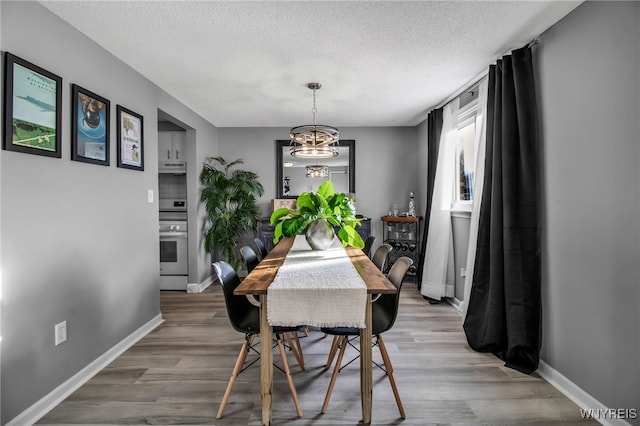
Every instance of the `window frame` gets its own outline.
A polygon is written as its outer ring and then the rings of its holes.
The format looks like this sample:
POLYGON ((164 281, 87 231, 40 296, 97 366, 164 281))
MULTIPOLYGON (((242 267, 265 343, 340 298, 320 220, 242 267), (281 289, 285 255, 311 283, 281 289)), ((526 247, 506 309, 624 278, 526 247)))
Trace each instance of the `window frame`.
MULTIPOLYGON (((457 118, 457 124, 456 128, 458 132, 463 129, 471 125, 475 125, 474 132, 474 150, 475 148, 475 141, 477 137, 478 121, 478 112, 479 108, 478 101, 479 84, 468 90, 459 97, 459 106, 457 118)), ((454 193, 452 198, 451 209, 452 212, 469 212, 472 210, 473 200, 460 200, 460 175, 459 152, 457 148, 457 142, 456 140, 455 159, 455 181, 453 191, 454 193)), ((474 152, 474 158, 477 153, 474 152)), ((477 194, 473 194, 474 198, 477 194)))

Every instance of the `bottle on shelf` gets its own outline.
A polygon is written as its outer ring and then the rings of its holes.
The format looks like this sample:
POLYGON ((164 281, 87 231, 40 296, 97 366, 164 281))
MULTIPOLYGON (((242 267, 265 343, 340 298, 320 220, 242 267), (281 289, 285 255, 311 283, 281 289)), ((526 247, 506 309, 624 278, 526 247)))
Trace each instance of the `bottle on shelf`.
POLYGON ((415 205, 415 201, 414 194, 415 193, 411 192, 409 194, 409 199, 408 216, 416 217, 415 205))

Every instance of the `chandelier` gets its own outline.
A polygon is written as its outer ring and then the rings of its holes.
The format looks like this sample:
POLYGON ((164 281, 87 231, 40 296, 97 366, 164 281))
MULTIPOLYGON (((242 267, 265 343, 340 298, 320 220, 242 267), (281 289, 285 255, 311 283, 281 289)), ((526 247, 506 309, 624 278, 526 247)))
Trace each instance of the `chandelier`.
POLYGON ((332 158, 338 156, 338 151, 336 147, 339 141, 339 132, 337 128, 329 126, 316 124, 316 90, 321 89, 321 84, 316 82, 312 82, 307 85, 309 89, 313 89, 313 124, 293 127, 290 132, 291 145, 295 145, 289 150, 292 156, 300 158, 332 158))
POLYGON ((305 168, 305 176, 309 178, 323 178, 328 177, 328 166, 324 165, 307 165, 305 168))

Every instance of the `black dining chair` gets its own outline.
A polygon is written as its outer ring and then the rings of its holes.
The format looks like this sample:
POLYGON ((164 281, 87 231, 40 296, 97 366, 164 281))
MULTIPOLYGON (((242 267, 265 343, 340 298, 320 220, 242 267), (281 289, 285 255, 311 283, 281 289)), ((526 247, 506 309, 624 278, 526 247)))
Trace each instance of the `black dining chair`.
POLYGON ((268 252, 266 247, 262 240, 258 238, 254 238, 253 240, 254 244, 256 247, 257 251, 256 253, 260 256, 260 260, 265 258, 267 256, 268 252))
MULTIPOLYGON (((260 261, 257 256, 255 252, 251 247, 247 246, 242 246, 239 250, 240 255, 246 267, 248 274, 258 265, 260 261)), ((251 296, 245 296, 251 299, 250 301, 257 306, 259 306, 259 301, 260 299, 258 295, 251 296)))
POLYGON ((363 251, 369 258, 370 256, 371 250, 376 238, 375 236, 370 236, 365 240, 364 245, 363 251))
MULTIPOLYGON (((257 256, 257 255, 250 246, 244 246, 239 249, 240 255, 244 262, 246 266, 248 272, 250 272, 258 265, 260 261, 257 256)), ((304 370, 304 358, 301 349, 299 352, 301 358, 297 360, 304 370)), ((253 297, 254 302, 252 303, 259 306, 259 296, 255 295, 253 297)), ((304 326, 303 330, 305 337, 308 336, 309 332, 308 327, 304 326)), ((293 333, 296 339, 300 338, 298 337, 297 331, 293 333)))
MULTIPOLYGON (((382 334, 392 328, 397 317, 401 287, 405 276, 409 268, 414 263, 410 257, 402 256, 395 261, 389 272, 388 277, 398 291, 394 294, 382 294, 372 305, 372 334, 375 338, 372 346, 378 346, 383 361, 384 367, 374 362, 373 364, 385 371, 388 378, 402 419, 406 417, 393 374, 393 367, 382 337, 382 334)), ((320 328, 326 334, 338 336, 338 343, 339 351, 338 356, 321 411, 325 414, 339 372, 359 357, 359 348, 352 342, 359 337, 360 332, 359 328, 342 327, 320 328), (342 362, 347 345, 358 350, 358 356, 343 366, 342 362)))
POLYGON ((247 272, 250 272, 259 264, 260 260, 255 251, 251 247, 247 246, 242 246, 239 250, 240 255, 247 268, 247 272))
POLYGON ((382 243, 376 250, 372 258, 373 263, 378 267, 378 269, 384 272, 387 259, 389 254, 393 249, 391 245, 386 243, 382 243))
MULTIPOLYGON (((386 243, 382 243, 376 250, 373 255, 372 262, 377 266, 380 271, 384 272, 384 268, 389 254, 393 249, 391 245, 386 243)), ((334 337, 330 349, 326 365, 328 369, 331 366, 338 349, 338 345, 340 340, 338 335, 334 335, 334 337)), ((374 301, 381 295, 377 294, 372 296, 374 301)))
MULTIPOLYGON (((260 315, 258 307, 250 303, 246 297, 233 294, 240 283, 240 280, 235 270, 227 262, 219 261, 212 264, 219 282, 222 286, 228 315, 232 327, 237 331, 244 334, 245 338, 217 413, 216 418, 221 419, 233 386, 239 374, 259 360, 259 356, 251 361, 245 366, 249 352, 259 353, 254 342, 255 336, 260 334, 260 315)), ((285 347, 282 340, 283 334, 296 358, 300 362, 299 355, 295 355, 300 348, 299 341, 297 350, 293 345, 287 333, 301 330, 303 327, 277 327, 273 326, 276 344, 280 352, 283 368, 273 365, 284 372, 287 377, 288 382, 298 416, 302 418, 302 411, 287 359, 285 347)))

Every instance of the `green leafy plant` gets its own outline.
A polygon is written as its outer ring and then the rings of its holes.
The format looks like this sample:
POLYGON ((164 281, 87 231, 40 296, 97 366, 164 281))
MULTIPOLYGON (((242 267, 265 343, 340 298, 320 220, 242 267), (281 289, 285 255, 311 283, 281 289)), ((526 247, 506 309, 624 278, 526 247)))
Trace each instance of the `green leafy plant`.
POLYGON ((237 239, 246 233, 255 232, 257 222, 259 218, 259 210, 256 199, 264 194, 264 189, 256 173, 242 170, 229 170, 235 166, 244 162, 240 159, 230 162, 221 157, 209 157, 204 164, 199 178, 203 186, 201 193, 201 199, 206 209, 208 222, 205 227, 204 237, 204 245, 207 252, 219 251, 237 271, 242 263, 236 255, 237 239))
POLYGON ((274 211, 270 218, 271 225, 277 224, 274 231, 274 243, 278 242, 282 237, 288 237, 304 233, 312 222, 318 219, 326 219, 333 227, 338 229, 338 236, 344 246, 348 245, 359 248, 364 248, 364 242, 354 227, 360 226, 360 220, 356 218, 355 207, 352 200, 346 193, 335 193, 332 181, 326 181, 321 184, 316 192, 305 192, 297 197, 297 208, 293 209, 284 207, 274 211))

